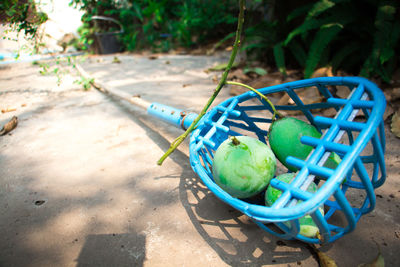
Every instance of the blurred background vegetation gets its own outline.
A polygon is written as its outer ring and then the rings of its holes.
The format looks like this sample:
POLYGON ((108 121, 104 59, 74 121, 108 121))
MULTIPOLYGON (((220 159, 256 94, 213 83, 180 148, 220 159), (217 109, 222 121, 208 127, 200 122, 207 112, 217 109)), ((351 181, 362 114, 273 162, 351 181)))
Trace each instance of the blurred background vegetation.
MULTIPOLYGON (((23 32, 27 38, 33 39, 37 38, 37 34, 39 26, 48 20, 47 14, 43 12, 37 11, 36 6, 36 2, 33 0, 0 0, 0 23, 6 23, 10 26, 10 30, 13 30, 17 32, 23 32)), ((6 38, 3 35, 2 38, 6 38)))
MULTIPOLYGON (((310 77, 317 67, 330 66, 334 72, 340 69, 352 74, 368 77, 377 76, 385 82, 389 82, 394 71, 399 65, 400 48, 399 44, 400 30, 399 1, 367 0, 321 0, 317 1, 303 0, 248 0, 246 4, 245 30, 242 48, 249 57, 264 62, 268 65, 277 67, 284 75, 287 68, 304 68, 304 78, 310 77)), ((121 23, 124 31, 120 38, 124 50, 131 51, 150 48, 154 51, 167 51, 180 46, 191 48, 232 39, 237 21, 238 6, 236 0, 142 0, 138 1, 126 0, 72 0, 72 4, 79 4, 85 13, 82 19, 84 23, 80 31, 83 42, 92 43, 94 31, 112 31, 106 23, 95 23, 91 17, 98 15, 112 17, 121 23)))
MULTIPOLYGON (((310 77, 316 68, 329 67, 335 73, 339 70, 352 75, 358 75, 370 78, 377 78, 389 84, 395 70, 399 69, 400 51, 400 25, 399 0, 371 0, 247 0, 246 5, 244 32, 241 50, 247 54, 249 60, 256 60, 276 69, 285 75, 287 69, 302 69, 304 78, 310 77)), ((95 41, 96 33, 116 33, 121 45, 121 51, 151 50, 155 52, 167 52, 173 49, 196 49, 200 47, 222 47, 232 44, 237 21, 238 4, 235 0, 71 0, 71 5, 84 11, 82 18, 83 24, 79 31, 80 37, 77 46, 81 49, 90 49, 95 41), (118 24, 103 20, 96 19, 96 15, 114 19, 118 24)), ((0 4, 0 8, 7 11, 9 21, 33 33, 37 24, 46 18, 41 14, 32 17, 32 0, 3 0, 0 4)))

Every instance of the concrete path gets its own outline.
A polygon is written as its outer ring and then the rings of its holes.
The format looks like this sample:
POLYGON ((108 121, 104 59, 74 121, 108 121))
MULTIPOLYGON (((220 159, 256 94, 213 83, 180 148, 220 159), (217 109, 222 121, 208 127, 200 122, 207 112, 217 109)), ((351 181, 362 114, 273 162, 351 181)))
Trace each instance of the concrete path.
MULTIPOLYGON (((284 241, 262 231, 247 218, 223 203, 210 193, 190 167, 187 141, 160 167, 155 163, 171 143, 182 131, 150 117, 138 108, 94 90, 84 91, 74 81, 74 77, 65 74, 62 85, 57 86, 57 77, 39 74, 40 66, 23 63, 0 68, 0 109, 10 108, 16 110, 0 114, 0 124, 4 125, 15 114, 19 119, 18 127, 9 134, 0 137, 0 266, 319 266, 305 244, 295 241, 284 241)), ((130 55, 118 55, 119 63, 113 63, 114 55, 93 57, 82 63, 85 70, 114 87, 132 94, 140 94, 144 100, 159 102, 183 109, 200 110, 214 89, 213 74, 203 71, 218 62, 226 62, 226 57, 187 56, 167 55, 151 59, 146 56, 130 55)), ((388 175, 386 184, 375 191, 378 195, 376 209, 361 219, 355 231, 336 242, 321 248, 341 266, 352 266, 371 261, 378 253, 375 242, 379 244, 387 266, 400 266, 400 196, 399 141, 387 131, 388 144, 386 156, 388 175)), ((229 97, 226 89, 217 99, 216 104, 229 97)))

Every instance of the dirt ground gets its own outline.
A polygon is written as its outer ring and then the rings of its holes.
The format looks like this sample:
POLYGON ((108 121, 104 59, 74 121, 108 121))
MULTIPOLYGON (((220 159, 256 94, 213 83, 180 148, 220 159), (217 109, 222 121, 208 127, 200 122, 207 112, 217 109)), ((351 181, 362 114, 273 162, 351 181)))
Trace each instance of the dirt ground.
MULTIPOLYGON (((245 216, 223 203, 210 192, 191 169, 187 141, 160 167, 155 163, 174 139, 181 134, 181 130, 151 118, 138 108, 94 90, 83 90, 81 85, 74 83, 77 78, 66 72, 59 87, 56 75, 40 75, 41 66, 28 63, 0 66, 0 108, 8 111, 0 114, 0 125, 4 125, 14 116, 18 117, 18 126, 8 134, 0 137, 0 266, 318 266, 315 256, 303 242, 281 240, 261 230, 245 216)), ((215 88, 215 73, 203 71, 217 63, 226 62, 226 56, 161 55, 154 57, 124 54, 118 56, 118 63, 113 55, 92 57, 81 64, 87 72, 111 86, 132 94, 140 94, 143 99, 167 104, 178 108, 199 111, 215 88)), ((376 190, 377 204, 375 210, 361 218, 355 231, 331 244, 325 245, 320 249, 335 260, 339 266, 353 266, 373 260, 378 252, 377 243, 387 266, 400 266, 400 140, 391 133, 386 122, 386 153, 387 179, 384 185, 376 190)), ((218 97, 216 104, 231 96, 226 89, 218 97)))

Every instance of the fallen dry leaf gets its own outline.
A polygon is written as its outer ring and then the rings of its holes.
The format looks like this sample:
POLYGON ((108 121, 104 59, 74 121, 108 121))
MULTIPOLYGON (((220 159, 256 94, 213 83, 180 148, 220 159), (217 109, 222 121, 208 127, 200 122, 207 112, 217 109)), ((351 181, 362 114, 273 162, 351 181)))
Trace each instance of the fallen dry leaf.
POLYGON ((158 55, 152 55, 148 56, 149 61, 150 60, 153 60, 158 59, 158 55))
POLYGON ((241 81, 241 82, 245 82, 245 81, 249 80, 249 77, 244 73, 242 69, 235 69, 237 70, 230 71, 227 78, 229 80, 237 79, 241 81))
POLYGON ((2 109, 1 111, 2 113, 13 112, 11 111, 16 111, 17 109, 13 107, 11 107, 13 108, 9 107, 5 109, 2 109))
POLYGON ((225 51, 232 51, 233 47, 231 46, 229 46, 225 48, 225 51))
POLYGON ((297 94, 304 104, 308 104, 319 103, 323 100, 323 98, 316 87, 309 87, 295 92, 297 92, 297 94))
POLYGON ((348 96, 350 92, 349 88, 346 86, 336 86, 336 95, 341 98, 344 99, 346 99, 348 96))
POLYGON ((396 100, 400 99, 400 88, 393 88, 391 94, 391 98, 392 102, 394 100, 396 100))
POLYGON ((337 265, 335 261, 330 257, 326 254, 318 249, 314 244, 310 245, 314 252, 317 254, 319 263, 321 267, 337 267, 337 265))
POLYGON ((243 93, 247 91, 247 89, 241 86, 237 85, 230 85, 229 94, 233 96, 241 95, 243 93))
POLYGON ((213 75, 212 80, 214 83, 218 83, 219 81, 218 76, 217 75, 213 75))
POLYGON ((250 86, 257 89, 271 86, 276 85, 283 83, 283 79, 284 79, 282 74, 278 72, 274 73, 268 74, 267 75, 261 76, 255 79, 249 83, 250 86))
POLYGON ((332 67, 323 67, 321 68, 320 68, 314 71, 314 72, 311 76, 311 78, 322 77, 327 77, 325 76, 331 77, 333 76, 332 69, 332 67))
POLYGON ((322 113, 323 115, 323 116, 327 117, 331 117, 331 118, 335 116, 337 113, 336 109, 332 107, 331 108, 325 109, 324 109, 322 113))
POLYGON ((400 138, 400 117, 398 113, 398 112, 399 111, 395 112, 392 118, 391 126, 391 130, 396 136, 396 137, 400 138))
POLYGON ((15 129, 18 123, 18 118, 15 116, 13 116, 11 120, 5 124, 0 132, 0 136, 2 136, 8 133, 14 129, 15 129))
POLYGON ((400 230, 395 230, 395 236, 400 239, 400 230))
POLYGON ((287 105, 289 103, 290 97, 289 95, 285 93, 280 99, 277 103, 277 105, 287 105))
POLYGON ((387 106, 384 113, 383 118, 384 121, 386 121, 386 119, 394 113, 394 109, 389 105, 387 105, 387 106))
POLYGON ((400 99, 400 88, 386 88, 383 92, 385 96, 387 102, 391 102, 400 99))
POLYGON ((387 102, 390 102, 392 97, 391 94, 392 93, 388 91, 390 90, 386 90, 382 93, 384 93, 385 98, 387 102))

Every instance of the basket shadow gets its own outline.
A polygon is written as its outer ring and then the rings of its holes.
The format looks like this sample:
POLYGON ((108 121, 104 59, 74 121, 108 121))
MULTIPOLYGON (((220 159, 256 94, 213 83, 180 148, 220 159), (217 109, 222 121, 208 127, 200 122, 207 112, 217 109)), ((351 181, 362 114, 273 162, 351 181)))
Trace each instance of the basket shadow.
POLYGON ((284 241, 270 234, 265 232, 252 222, 250 218, 218 199, 202 182, 193 172, 185 170, 182 174, 180 182, 180 199, 192 223, 200 235, 219 256, 223 261, 232 266, 263 266, 267 264, 279 264, 298 263, 310 257, 309 249, 306 244, 298 241, 284 241))
MULTIPOLYGON (((179 192, 180 200, 192 224, 203 239, 218 255, 223 261, 232 266, 262 266, 268 264, 277 264, 298 263, 310 258, 311 254, 306 244, 298 241, 284 241, 263 231, 245 215, 244 215, 219 199, 208 189, 190 167, 189 159, 188 155, 183 152, 178 148, 171 154, 169 158, 179 165, 183 166, 183 170, 180 175, 179 192)), ((169 147, 170 143, 160 132, 170 134, 174 134, 180 130, 164 126, 163 123, 153 124, 147 116, 114 99, 116 105, 120 107, 131 119, 145 130, 147 135, 151 137, 158 146, 165 152, 169 147)), ((311 260, 312 264, 317 264, 315 260, 311 260)))
POLYGON ((76 261, 78 267, 87 266, 142 266, 146 256, 146 235, 132 232, 125 234, 107 234, 91 235, 87 236, 84 244, 76 261))

